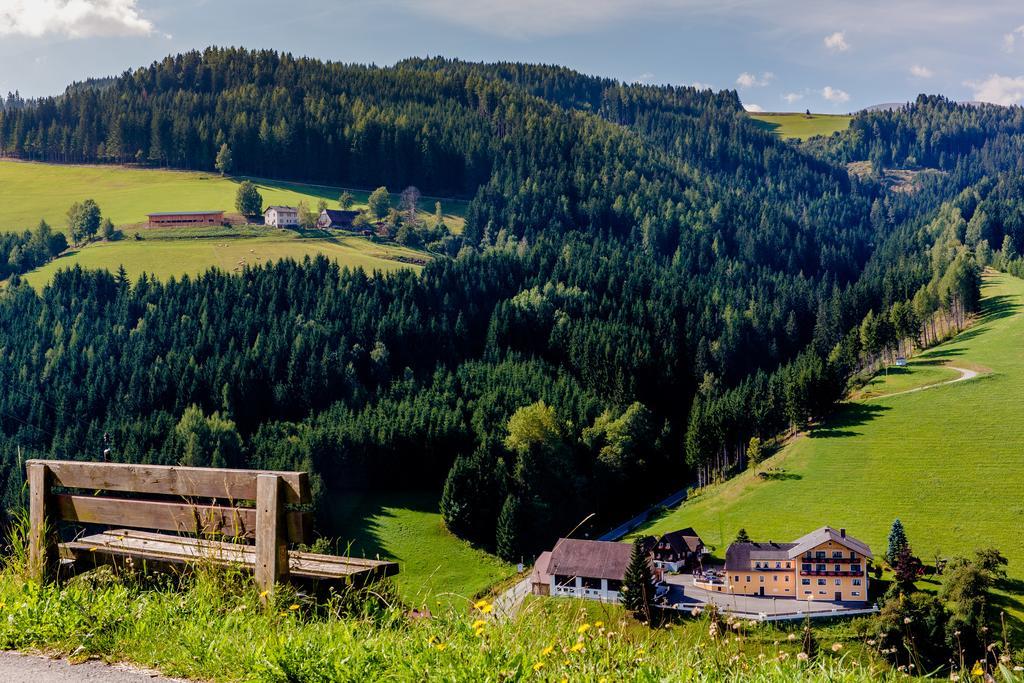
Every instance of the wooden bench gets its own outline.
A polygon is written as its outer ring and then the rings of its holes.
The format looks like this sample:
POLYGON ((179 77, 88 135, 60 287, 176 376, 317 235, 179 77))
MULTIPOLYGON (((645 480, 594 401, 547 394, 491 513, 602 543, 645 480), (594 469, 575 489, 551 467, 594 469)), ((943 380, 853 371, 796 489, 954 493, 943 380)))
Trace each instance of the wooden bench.
POLYGON ((343 557, 288 550, 288 544, 308 543, 310 531, 309 513, 285 508, 311 503, 307 473, 65 461, 29 460, 27 466, 30 500, 29 570, 36 579, 45 580, 55 562, 76 565, 102 563, 122 564, 185 565, 203 562, 223 566, 237 566, 253 571, 257 585, 269 594, 276 582, 287 580, 324 587, 345 582, 360 582, 397 573, 396 563, 343 557), (52 531, 60 521, 117 528, 86 535, 54 546, 52 531))

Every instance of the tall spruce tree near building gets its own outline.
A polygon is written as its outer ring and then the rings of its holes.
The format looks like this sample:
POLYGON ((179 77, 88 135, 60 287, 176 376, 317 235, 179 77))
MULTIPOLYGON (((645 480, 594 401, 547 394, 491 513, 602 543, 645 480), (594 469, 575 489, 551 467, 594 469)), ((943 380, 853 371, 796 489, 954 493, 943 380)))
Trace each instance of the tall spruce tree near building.
POLYGON ((631 558, 623 580, 623 604, 639 621, 649 621, 651 614, 651 607, 654 596, 654 580, 647 553, 643 545, 642 539, 638 538, 634 542, 631 558))
POLYGON ((233 156, 230 147, 225 143, 221 145, 215 160, 215 166, 222 176, 229 174, 233 167, 233 156))
POLYGON ((904 528, 900 519, 896 518, 892 524, 888 538, 888 545, 885 557, 886 561, 892 565, 901 554, 909 551, 909 545, 904 528))
POLYGON ((521 506, 518 496, 511 494, 506 497, 497 520, 495 541, 497 555, 508 562, 516 562, 521 556, 522 552, 520 540, 521 506))
POLYGON ((737 543, 747 543, 752 542, 745 528, 741 528, 738 532, 735 541, 737 543))

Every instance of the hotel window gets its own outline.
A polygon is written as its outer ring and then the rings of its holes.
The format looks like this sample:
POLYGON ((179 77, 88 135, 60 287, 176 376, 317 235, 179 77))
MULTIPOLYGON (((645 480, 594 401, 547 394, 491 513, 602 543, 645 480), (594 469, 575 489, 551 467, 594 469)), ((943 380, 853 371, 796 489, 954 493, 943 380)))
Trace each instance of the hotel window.
POLYGON ((850 594, 855 597, 859 597, 860 596, 860 592, 858 591, 854 591, 850 594))
POLYGON ((750 575, 746 575, 746 582, 750 582, 751 581, 751 577, 750 575))
POLYGON ((850 554, 850 559, 857 559, 857 554, 855 551, 851 551, 850 554))
POLYGON ((812 591, 808 590, 803 592, 805 593, 803 594, 808 595, 812 595, 812 591))
POLYGON ((785 582, 789 582, 790 581, 790 577, 791 576, 787 575, 785 577, 785 582))
POLYGON ((826 552, 824 551, 816 551, 816 558, 820 559, 824 559, 826 556, 826 552))
POLYGON ((817 567, 816 571, 821 572, 827 571, 826 570, 826 565, 824 564, 819 564, 815 566, 817 567))
POLYGON ((801 566, 801 571, 806 572, 810 572, 811 570, 812 565, 807 563, 803 563, 801 566))
POLYGON ((764 575, 760 575, 762 576, 759 576, 760 583, 764 583, 765 582, 765 578, 764 575))
POLYGON ((773 575, 773 580, 774 582, 778 582, 778 575, 773 575))
POLYGON ((833 551, 832 556, 835 559, 840 559, 844 556, 843 555, 842 551, 833 551))
POLYGON ((841 571, 841 565, 837 564, 835 565, 834 566, 834 571, 838 572, 841 571))
POLYGON ((826 579, 818 579, 817 583, 819 586, 823 586, 827 584, 827 583, 826 579))
POLYGON ((802 585, 809 586, 811 582, 810 579, 806 579, 806 578, 801 580, 802 585))
POLYGON ((835 585, 837 586, 841 586, 841 579, 837 579, 839 578, 835 579, 835 585))
POLYGON ((775 567, 776 569, 780 569, 781 567, 781 562, 776 562, 775 567))
POLYGON ((853 579, 851 583, 855 586, 860 586, 861 584, 861 579, 853 579))
POLYGON ((785 566, 787 570, 788 569, 791 569, 791 564, 790 562, 786 562, 785 566))
POLYGON ((739 576, 734 576, 733 581, 734 583, 738 583, 740 579, 739 580, 739 576))
POLYGON ((851 572, 858 573, 861 571, 861 566, 858 564, 854 565, 851 565, 850 570, 851 572))

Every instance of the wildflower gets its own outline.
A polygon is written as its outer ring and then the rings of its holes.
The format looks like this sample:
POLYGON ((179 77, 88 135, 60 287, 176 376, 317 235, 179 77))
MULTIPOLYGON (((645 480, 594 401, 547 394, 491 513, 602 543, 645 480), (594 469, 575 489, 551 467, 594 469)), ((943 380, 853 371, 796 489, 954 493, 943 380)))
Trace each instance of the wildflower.
POLYGON ((537 661, 533 666, 533 670, 535 671, 539 671, 545 666, 544 662, 540 661, 537 661))
POLYGON ((869 646, 873 646, 876 645, 876 641, 872 639, 868 639, 867 643, 869 646))
POLYGON ((691 611, 691 615, 695 617, 700 615, 703 611, 698 607, 694 607, 691 611))
POLYGON ((999 661, 1004 664, 1010 663, 1010 659, 1009 655, 1004 654, 999 657, 999 661))
POLYGON ((293 611, 300 609, 299 608, 301 607, 297 604, 293 604, 288 608, 293 611))
POLYGON ((443 651, 447 648, 447 644, 443 643, 439 643, 435 646, 438 651, 443 651))
POLYGON ((261 592, 259 596, 261 600, 266 598, 269 594, 269 593, 270 592, 265 590, 261 592))
POLYGON ((981 677, 984 673, 984 671, 980 662, 981 661, 976 661, 971 671, 971 675, 981 677))
POLYGON ((789 656, 789 654, 785 652, 780 652, 778 656, 779 661, 783 661, 787 659, 789 656))
POLYGON ((488 601, 485 599, 481 599, 474 604, 474 608, 482 611, 485 607, 489 605, 488 601))
POLYGON ((478 627, 480 628, 475 629, 475 634, 478 638, 482 636, 484 632, 484 628, 482 627, 478 627))
POLYGON ((602 628, 604 626, 604 622, 599 620, 594 623, 594 627, 598 628, 602 628))
POLYGON ((797 637, 795 633, 792 633, 788 634, 787 638, 789 641, 793 641, 796 640, 797 637))
POLYGON ((912 621, 911 617, 907 616, 909 617, 905 617, 903 621, 904 624, 910 624, 912 621))
POLYGON ((554 647, 555 646, 551 645, 546 647, 541 650, 541 656, 544 657, 549 655, 554 651, 554 647))
POLYGON ((492 605, 488 603, 478 609, 480 612, 484 614, 489 614, 493 609, 493 605, 492 605))
POLYGON ((577 630, 578 634, 583 634, 587 632, 591 627, 592 626, 588 623, 584 623, 579 626, 577 630))
POLYGON ((486 623, 485 621, 481 619, 477 619, 477 620, 473 622, 472 627, 473 629, 477 629, 483 627, 486 623))
POLYGON ((577 642, 570 648, 572 652, 579 652, 583 650, 584 648, 584 643, 580 641, 581 642, 577 642))
POLYGON ((806 661, 809 659, 809 655, 807 653, 803 652, 799 652, 797 655, 797 659, 802 662, 806 661))
POLYGON ((831 650, 834 652, 838 652, 843 649, 843 645, 839 642, 835 643, 831 646, 831 650))
POLYGON ((959 681, 960 680, 958 674, 954 672, 950 674, 950 681, 951 681, 955 683, 959 681))
POLYGON ((1019 665, 1015 665, 1013 668, 1014 671, 1024 671, 1024 666, 1019 665))
POLYGON ((739 621, 737 621, 732 623, 732 627, 733 629, 738 631, 742 627, 742 623, 739 621))

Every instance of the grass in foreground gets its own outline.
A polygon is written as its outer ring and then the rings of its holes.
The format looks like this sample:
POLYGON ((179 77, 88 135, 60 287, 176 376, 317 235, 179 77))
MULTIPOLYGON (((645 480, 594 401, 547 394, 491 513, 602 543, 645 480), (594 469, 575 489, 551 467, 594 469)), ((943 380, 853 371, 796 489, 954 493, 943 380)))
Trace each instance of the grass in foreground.
MULTIPOLYGON (((73 202, 91 198, 96 200, 105 216, 111 218, 118 226, 138 224, 146 220, 146 214, 151 212, 187 210, 225 210, 234 213, 235 195, 243 177, 224 178, 214 173, 133 168, 107 165, 64 165, 0 160, 0 186, 5 206, 0 232, 33 228, 43 217, 57 230, 65 230, 66 210, 73 202)), ((275 204, 295 205, 303 200, 314 210, 321 199, 334 209, 342 188, 253 178, 264 198, 264 206, 275 204)), ((467 203, 459 200, 441 199, 446 224, 455 232, 462 231, 467 203)), ((355 200, 354 208, 365 208, 369 192, 361 190, 350 190, 355 200)), ((435 198, 425 198, 420 203, 421 214, 425 217, 434 213, 435 198)), ((397 206, 398 200, 395 194, 393 204, 397 206)))
POLYGON ((340 236, 328 238, 303 238, 290 230, 266 230, 262 236, 247 238, 220 238, 150 239, 149 233, 142 242, 128 238, 114 242, 98 242, 68 253, 24 276, 25 281, 38 290, 50 282, 57 271, 78 265, 87 269, 104 269, 115 273, 122 264, 133 282, 143 272, 164 280, 171 276, 198 275, 212 267, 231 272, 285 258, 300 260, 304 257, 322 254, 344 266, 387 272, 403 268, 419 269, 428 256, 425 252, 405 248, 397 245, 376 243, 362 236, 340 236))
POLYGON ((616 608, 606 608, 606 618, 597 620, 573 600, 532 601, 511 623, 491 620, 488 605, 446 612, 430 619, 413 619, 386 599, 350 599, 314 607, 280 589, 272 609, 262 610, 252 584, 240 576, 200 572, 180 590, 167 584, 149 587, 102 572, 79 576, 62 586, 29 584, 10 569, 0 575, 0 648, 43 651, 79 659, 97 657, 157 668, 167 674, 216 681, 277 681, 286 682, 391 680, 396 681, 599 681, 717 680, 775 682, 896 680, 897 675, 861 645, 861 637, 849 630, 823 634, 825 647, 817 659, 805 662, 796 657, 800 644, 773 627, 743 624, 712 638, 706 618, 655 631, 637 624, 616 608), (828 646, 839 637, 836 652, 828 646))
POLYGON ((349 548, 358 556, 392 559, 399 562, 400 572, 395 581, 403 601, 414 606, 427 605, 431 610, 450 605, 461 607, 471 603, 474 597, 493 584, 515 573, 514 567, 452 535, 445 527, 439 511, 437 494, 407 492, 384 494, 349 493, 339 497, 330 510, 334 527, 339 530, 339 544, 342 549, 349 548))
POLYGON ((1024 439, 1024 307, 1024 281, 1000 273, 985 276, 982 319, 965 333, 919 357, 924 361, 950 361, 959 367, 992 371, 975 379, 908 394, 851 403, 808 436, 799 438, 765 464, 784 470, 781 476, 763 481, 750 471, 699 495, 646 528, 647 534, 692 525, 720 556, 742 526, 755 539, 789 540, 825 524, 849 529, 849 533, 869 543, 878 555, 884 552, 889 527, 894 518, 901 518, 915 552, 930 563, 937 556, 968 554, 980 547, 997 547, 1009 558, 1008 578, 997 601, 1013 618, 1012 628, 1023 633, 1024 551, 1019 532, 1024 524, 1024 452, 1020 449, 1024 439))
POLYGON ((813 114, 809 117, 804 113, 750 113, 749 116, 761 126, 776 133, 785 139, 793 138, 803 140, 819 135, 828 136, 835 132, 845 130, 849 125, 851 115, 813 114))

